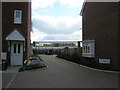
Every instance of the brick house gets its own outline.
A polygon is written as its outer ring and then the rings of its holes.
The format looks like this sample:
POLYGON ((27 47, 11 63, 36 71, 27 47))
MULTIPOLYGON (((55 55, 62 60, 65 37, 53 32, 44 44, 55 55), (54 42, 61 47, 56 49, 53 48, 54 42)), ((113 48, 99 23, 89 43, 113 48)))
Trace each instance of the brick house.
POLYGON ((82 20, 83 36, 83 49, 82 56, 86 58, 90 63, 94 63, 94 61, 97 62, 96 65, 102 67, 102 68, 106 68, 114 70, 120 70, 120 2, 84 2, 80 15, 82 16, 82 20), (96 60, 91 60, 94 59, 96 60), (91 61, 89 61, 90 59, 91 61))
POLYGON ((2 2, 2 58, 3 60, 7 60, 8 64, 8 65, 12 66, 17 65, 23 65, 24 60, 29 60, 30 56, 30 38, 31 22, 31 4, 30 0, 26 0, 30 2, 2 2))

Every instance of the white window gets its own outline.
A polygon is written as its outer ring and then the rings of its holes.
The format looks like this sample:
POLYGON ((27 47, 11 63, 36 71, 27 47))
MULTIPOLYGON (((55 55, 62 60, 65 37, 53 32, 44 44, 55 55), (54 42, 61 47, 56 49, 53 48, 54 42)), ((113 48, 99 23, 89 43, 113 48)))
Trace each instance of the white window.
POLYGON ((95 57, 95 40, 87 40, 83 41, 82 45, 83 43, 82 56, 85 57, 95 57))
POLYGON ((22 11, 20 10, 14 10, 14 23, 17 24, 21 24, 22 18, 22 11))
POLYGON ((6 60, 7 58, 7 53, 6 52, 2 52, 1 55, 1 59, 6 60))

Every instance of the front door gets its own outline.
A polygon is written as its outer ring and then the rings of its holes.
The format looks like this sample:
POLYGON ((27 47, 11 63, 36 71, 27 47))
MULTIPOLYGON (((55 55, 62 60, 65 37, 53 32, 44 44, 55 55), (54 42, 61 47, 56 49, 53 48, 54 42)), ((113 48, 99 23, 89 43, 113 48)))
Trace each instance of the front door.
POLYGON ((23 42, 13 41, 11 43, 11 66, 18 65, 23 65, 23 42))

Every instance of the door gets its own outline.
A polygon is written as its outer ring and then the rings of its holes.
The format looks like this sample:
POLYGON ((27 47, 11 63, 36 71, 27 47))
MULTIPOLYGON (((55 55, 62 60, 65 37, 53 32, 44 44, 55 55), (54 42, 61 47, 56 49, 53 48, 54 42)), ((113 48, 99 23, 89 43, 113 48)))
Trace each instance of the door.
POLYGON ((23 65, 23 42, 12 41, 11 44, 11 66, 16 65, 23 65))

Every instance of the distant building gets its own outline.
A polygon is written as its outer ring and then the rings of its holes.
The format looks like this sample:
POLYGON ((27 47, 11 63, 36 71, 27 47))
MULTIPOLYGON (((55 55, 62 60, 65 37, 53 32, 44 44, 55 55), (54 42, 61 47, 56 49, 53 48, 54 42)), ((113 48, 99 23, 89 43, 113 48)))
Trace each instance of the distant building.
POLYGON ((98 66, 107 67, 108 67, 115 70, 120 70, 120 2, 84 2, 82 9, 80 14, 82 15, 82 19, 83 37, 83 49, 82 56, 88 58, 88 59, 95 58, 97 61, 98 66))
POLYGON ((45 47, 78 47, 78 42, 76 41, 42 41, 40 42, 33 42, 34 46, 45 47))
MULTIPOLYGON (((29 60, 30 56, 30 38, 31 22, 31 2, 2 2, 2 58, 3 60, 7 60, 7 61, 10 66, 17 65, 23 65, 24 60, 29 60)), ((29 1, 31 0, 27 0, 25 1, 29 1)))

